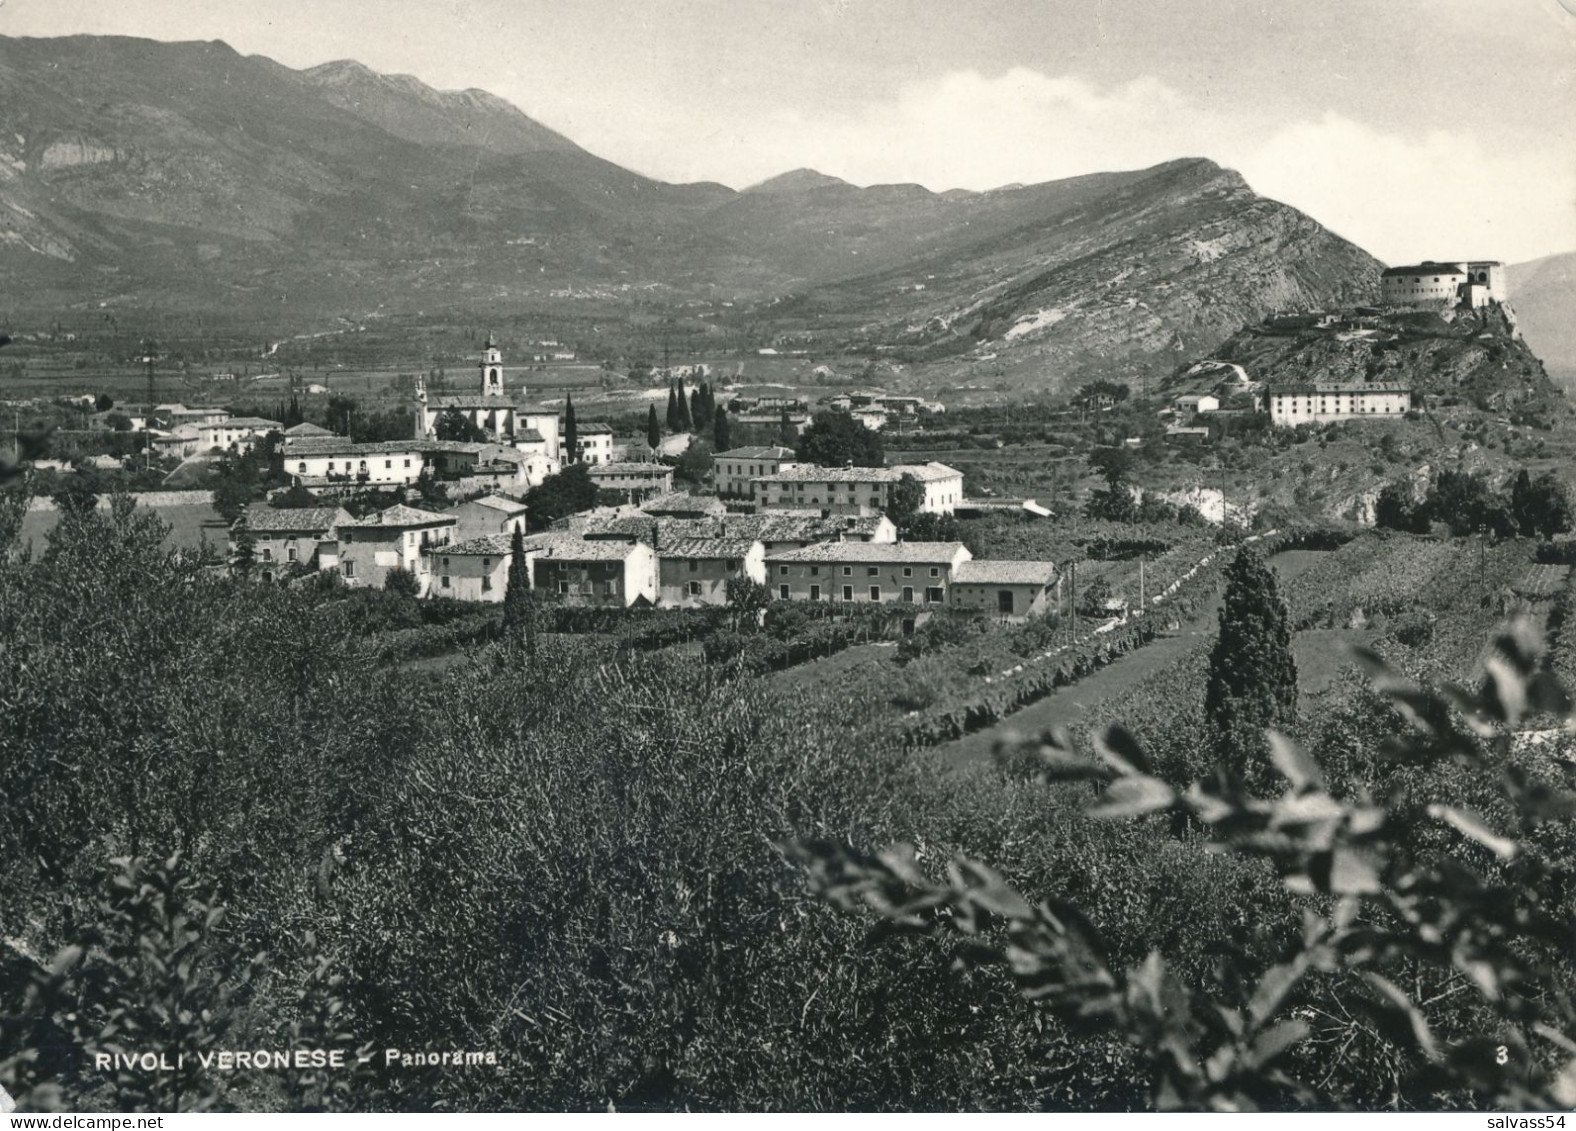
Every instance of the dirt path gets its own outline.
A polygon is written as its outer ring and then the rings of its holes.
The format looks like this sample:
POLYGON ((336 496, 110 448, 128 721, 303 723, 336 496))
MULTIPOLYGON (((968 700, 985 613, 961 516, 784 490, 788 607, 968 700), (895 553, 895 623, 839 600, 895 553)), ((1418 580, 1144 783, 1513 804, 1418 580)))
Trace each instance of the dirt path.
MULTIPOLYGON (((1085 678, 1055 692, 994 725, 933 749, 933 754, 943 762, 958 765, 989 761, 996 742, 1009 732, 1034 735, 1057 726, 1076 727, 1090 709, 1134 688, 1151 676, 1181 661, 1192 649, 1208 647, 1215 637, 1221 598, 1217 592, 1178 633, 1157 639, 1085 678)), ((1290 551, 1269 558, 1281 582, 1288 581, 1320 560, 1324 551, 1290 551)))

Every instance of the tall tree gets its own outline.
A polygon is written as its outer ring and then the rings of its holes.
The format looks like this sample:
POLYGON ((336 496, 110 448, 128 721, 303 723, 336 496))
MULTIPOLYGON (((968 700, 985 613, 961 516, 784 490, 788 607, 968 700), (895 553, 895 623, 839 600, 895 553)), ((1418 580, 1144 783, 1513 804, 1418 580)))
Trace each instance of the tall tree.
POLYGON ((1538 526, 1537 501, 1535 497, 1530 476, 1526 468, 1521 468, 1515 478, 1510 495, 1510 511, 1521 535, 1531 537, 1537 530, 1538 526))
POLYGON ((1212 728, 1219 770, 1252 786, 1264 786, 1271 782, 1265 728, 1285 729, 1295 718, 1297 706, 1297 669, 1292 651, 1287 608, 1279 594, 1273 573, 1252 546, 1243 546, 1226 570, 1224 601, 1219 614, 1219 634, 1210 656, 1204 703, 1206 718, 1212 728))
POLYGON ((785 447, 795 446, 800 437, 791 420, 789 412, 785 407, 781 413, 778 428, 778 444, 785 447))
POLYGON ((690 408, 690 399, 681 380, 678 386, 676 402, 677 432, 683 432, 687 433, 693 431, 693 419, 690 408))
POLYGON ((704 399, 701 389, 697 387, 690 392, 689 405, 692 431, 699 433, 709 430, 709 419, 706 415, 704 399))
POLYGON ((885 466, 884 447, 879 433, 866 427, 846 412, 828 411, 816 413, 802 435, 794 434, 785 409, 783 414, 784 446, 794 446, 801 461, 832 467, 850 465, 872 467, 885 466))
POLYGON ((572 401, 572 397, 566 397, 566 406, 564 418, 563 448, 566 458, 566 462, 578 462, 578 431, 575 411, 572 401))
POLYGON ((1531 482, 1530 489, 1532 498, 1533 532, 1547 540, 1558 534, 1570 532, 1575 524, 1571 503, 1565 489, 1553 472, 1545 472, 1531 482))
POLYGON ((511 552, 504 598, 503 623, 506 635, 512 640, 523 636, 527 654, 534 657, 536 650, 535 614, 529 574, 529 563, 526 556, 522 532, 516 528, 511 539, 511 552))
POLYGON ((668 397, 666 421, 667 431, 671 434, 681 431, 677 397, 674 384, 670 379, 668 389, 668 397))
POLYGON ((659 445, 662 436, 654 403, 648 407, 648 415, 646 433, 648 446, 655 452, 659 445))
POLYGON ((255 536, 245 523, 241 523, 236 530, 236 547, 231 562, 231 574, 243 577, 248 577, 255 563, 255 536))
POLYGON ((713 417, 713 429, 714 451, 718 453, 726 452, 731 449, 729 420, 725 404, 717 408, 713 417))
POLYGON ((904 473, 892 488, 885 514, 901 531, 907 528, 925 500, 925 488, 912 474, 904 473))

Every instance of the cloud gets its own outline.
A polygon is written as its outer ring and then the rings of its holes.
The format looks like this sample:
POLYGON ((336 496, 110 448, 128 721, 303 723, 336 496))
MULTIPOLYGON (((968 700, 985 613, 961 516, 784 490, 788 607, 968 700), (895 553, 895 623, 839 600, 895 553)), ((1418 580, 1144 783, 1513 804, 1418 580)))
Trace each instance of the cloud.
POLYGON ((1202 156, 1239 170, 1258 192, 1296 207, 1387 261, 1462 256, 1517 261, 1576 247, 1576 145, 1560 142, 1564 124, 1551 124, 1547 145, 1539 152, 1513 151, 1505 138, 1484 139, 1462 128, 1415 135, 1386 131, 1334 112, 1288 122, 1257 106, 1221 106, 1149 76, 1104 87, 1079 77, 1016 67, 993 77, 968 69, 905 84, 889 97, 817 112, 738 101, 709 107, 706 127, 678 142, 663 120, 669 105, 657 88, 617 117, 599 116, 603 130, 568 131, 593 150, 671 180, 715 179, 740 187, 803 165, 859 184, 917 182, 936 190, 958 187, 982 189, 1151 165, 1181 157, 1202 156))
POLYGON ((1327 113, 1317 120, 1295 123, 1239 157, 1236 165, 1257 191, 1296 206, 1388 262, 1451 258, 1497 258, 1514 262, 1576 247, 1576 153, 1557 143, 1538 153, 1493 154, 1472 134, 1437 130, 1417 139, 1379 131, 1340 115, 1327 113))

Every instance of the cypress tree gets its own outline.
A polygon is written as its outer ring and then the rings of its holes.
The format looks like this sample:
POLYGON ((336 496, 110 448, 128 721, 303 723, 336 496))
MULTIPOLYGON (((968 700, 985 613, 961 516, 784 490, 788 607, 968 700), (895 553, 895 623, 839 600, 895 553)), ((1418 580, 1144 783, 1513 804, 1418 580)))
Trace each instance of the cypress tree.
POLYGON ((714 452, 720 453, 730 450, 732 446, 730 436, 730 428, 727 410, 725 405, 719 406, 713 417, 714 441, 714 452))
POLYGON ((666 423, 667 430, 670 434, 680 431, 676 392, 673 382, 669 381, 666 423))
POLYGON ((661 437, 661 432, 654 403, 648 407, 648 416, 646 433, 648 444, 653 451, 657 450, 661 437))
POLYGON ((1536 496, 1529 473, 1526 468, 1521 468, 1514 481, 1510 496, 1510 507, 1512 516, 1521 534, 1529 537, 1535 534, 1539 527, 1539 519, 1540 501, 1536 496))
POLYGON ((690 409, 690 399, 681 379, 678 385, 676 407, 677 427, 674 431, 681 432, 691 432, 694 426, 693 419, 690 409))
POLYGON ((503 623, 506 636, 512 640, 523 634, 528 655, 535 656, 535 620, 529 576, 529 569, 520 529, 516 528, 511 537, 511 554, 506 583, 503 614, 503 623))
POLYGON ((1287 608, 1279 595, 1274 574, 1252 547, 1244 546, 1226 570, 1224 602, 1219 614, 1219 635, 1210 656, 1204 707, 1215 741, 1218 768, 1226 775, 1259 789, 1271 785, 1275 779, 1268 766, 1265 728, 1286 729, 1297 715, 1297 670, 1292 650, 1287 608))
POLYGON ((709 420, 706 416, 703 396, 700 389, 697 388, 691 391, 689 402, 692 431, 699 433, 709 428, 709 420))
POLYGON ((571 397, 566 397, 566 403, 563 446, 568 462, 578 462, 578 436, 576 416, 571 397))

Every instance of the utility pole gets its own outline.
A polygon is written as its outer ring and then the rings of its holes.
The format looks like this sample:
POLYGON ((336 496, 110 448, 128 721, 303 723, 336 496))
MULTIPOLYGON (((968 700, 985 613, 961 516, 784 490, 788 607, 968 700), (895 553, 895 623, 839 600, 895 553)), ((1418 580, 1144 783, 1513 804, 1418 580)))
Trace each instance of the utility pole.
POLYGON ((1146 608, 1145 589, 1145 569, 1146 555, 1141 554, 1140 559, 1139 588, 1139 608, 1141 612, 1146 608))

